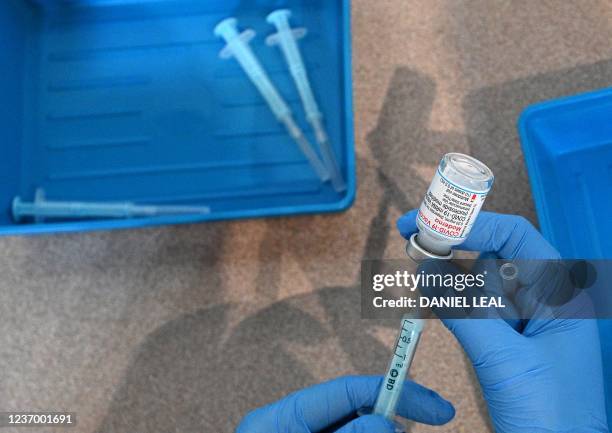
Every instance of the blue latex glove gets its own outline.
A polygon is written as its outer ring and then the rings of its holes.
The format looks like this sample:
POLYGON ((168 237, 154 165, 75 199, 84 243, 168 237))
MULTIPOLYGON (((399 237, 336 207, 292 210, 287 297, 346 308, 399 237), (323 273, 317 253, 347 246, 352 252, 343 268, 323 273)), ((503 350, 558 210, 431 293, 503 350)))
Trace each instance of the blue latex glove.
MULTIPOLYGON (((501 318, 475 320, 465 319, 442 319, 443 323, 457 338, 472 362, 481 385, 493 424, 497 433, 534 433, 571 432, 581 433, 608 432, 605 411, 603 378, 600 344, 596 320, 531 320, 519 331, 501 318)), ((521 217, 481 212, 468 238, 458 249, 492 253, 503 259, 559 258, 559 254, 528 221, 521 217)), ((416 230, 416 209, 400 218, 397 223, 400 232, 407 240, 416 230)))
MULTIPOLYGON (((251 412, 242 421, 237 429, 236 433, 309 433, 326 432, 349 433, 394 433, 394 425, 382 416, 369 415, 357 417, 356 412, 361 409, 370 408, 374 405, 383 377, 379 376, 347 376, 307 388, 294 393, 281 400, 251 412)), ((398 408, 399 415, 418 422, 436 425, 444 424, 452 419, 455 412, 453 406, 436 393, 413 382, 407 381, 403 389, 398 408)))

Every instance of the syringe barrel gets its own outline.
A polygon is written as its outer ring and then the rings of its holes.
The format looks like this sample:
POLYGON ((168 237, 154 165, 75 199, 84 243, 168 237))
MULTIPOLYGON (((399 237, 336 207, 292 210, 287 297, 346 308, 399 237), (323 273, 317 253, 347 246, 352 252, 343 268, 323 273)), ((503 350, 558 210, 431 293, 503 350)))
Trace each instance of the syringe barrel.
POLYGON ((241 43, 234 45, 235 49, 234 53, 239 52, 235 57, 267 103, 278 121, 291 114, 289 108, 269 79, 263 68, 248 46, 241 43))
POLYGON ((423 321, 420 319, 414 319, 407 317, 403 317, 401 324, 401 329, 395 347, 395 351, 378 395, 373 411, 374 414, 381 415, 391 420, 395 417, 397 405, 404 385, 406 377, 411 365, 423 328, 423 321))
POLYGON ((45 218, 116 218, 147 217, 161 215, 205 214, 210 212, 210 208, 206 206, 154 205, 138 205, 131 202, 79 202, 57 201, 44 201, 29 203, 16 198, 13 202, 13 213, 16 220, 26 217, 45 218))
POLYGON ((307 76, 307 73, 303 66, 294 69, 290 69, 292 75, 295 81, 308 121, 312 122, 321 118, 322 116, 315 98, 307 76))
POLYGON ((280 120, 289 115, 290 109, 271 82, 267 74, 246 41, 242 38, 237 29, 235 19, 230 19, 223 20, 215 29, 215 33, 226 41, 229 49, 251 81, 256 86, 258 90, 264 98, 277 119, 280 120))
POLYGON ((313 119, 321 118, 321 115, 309 81, 308 75, 296 39, 296 33, 304 29, 292 30, 289 24, 289 18, 291 15, 289 10, 279 10, 270 14, 267 19, 271 23, 275 25, 278 31, 275 37, 277 42, 280 46, 289 68, 291 74, 296 84, 307 118, 311 123, 313 119))
POLYGON ((312 90, 304 63, 292 30, 288 27, 279 29, 278 35, 280 45, 287 62, 289 69, 297 88, 306 114, 306 118, 310 121, 322 117, 312 90))
POLYGON ((470 156, 459 153, 448 153, 442 159, 417 214, 417 226, 420 232, 408 243, 407 252, 413 258, 424 251, 416 251, 420 248, 426 252, 431 253, 433 258, 441 258, 450 254, 452 247, 465 241, 493 184, 494 176, 492 172, 485 164, 470 156))
POLYGON ((34 217, 52 218, 79 217, 130 217, 131 203, 95 203, 50 201, 39 203, 18 203, 14 209, 16 216, 21 217, 29 216, 34 217))

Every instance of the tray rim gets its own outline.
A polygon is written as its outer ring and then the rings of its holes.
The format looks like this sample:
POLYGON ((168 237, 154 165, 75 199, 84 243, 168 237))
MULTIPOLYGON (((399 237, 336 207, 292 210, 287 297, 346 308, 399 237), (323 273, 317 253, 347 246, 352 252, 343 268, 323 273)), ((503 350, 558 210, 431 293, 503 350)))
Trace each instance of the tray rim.
POLYGON ((269 217, 282 217, 341 212, 351 207, 356 197, 356 175, 352 81, 351 6, 351 0, 340 0, 343 29, 341 41, 342 45, 344 112, 343 122, 346 143, 344 147, 346 154, 347 167, 346 192, 337 202, 326 203, 270 207, 263 209, 245 209, 200 215, 162 216, 158 217, 146 218, 99 220, 87 220, 30 224, 12 224, 0 225, 0 236, 69 233, 108 230, 141 228, 168 225, 189 224, 213 221, 249 219, 269 217))

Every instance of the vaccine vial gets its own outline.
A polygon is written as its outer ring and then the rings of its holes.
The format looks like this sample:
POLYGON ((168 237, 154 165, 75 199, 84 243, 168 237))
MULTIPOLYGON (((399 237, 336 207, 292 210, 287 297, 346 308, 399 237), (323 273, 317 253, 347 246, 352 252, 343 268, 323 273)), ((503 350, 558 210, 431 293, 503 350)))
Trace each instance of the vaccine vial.
POLYGON ((452 258, 452 247, 462 243, 467 237, 494 181, 494 176, 492 172, 485 164, 470 156, 459 153, 447 153, 442 159, 420 207, 417 217, 417 226, 420 231, 412 236, 406 248, 408 255, 416 261, 420 261, 428 258, 447 259, 452 258))

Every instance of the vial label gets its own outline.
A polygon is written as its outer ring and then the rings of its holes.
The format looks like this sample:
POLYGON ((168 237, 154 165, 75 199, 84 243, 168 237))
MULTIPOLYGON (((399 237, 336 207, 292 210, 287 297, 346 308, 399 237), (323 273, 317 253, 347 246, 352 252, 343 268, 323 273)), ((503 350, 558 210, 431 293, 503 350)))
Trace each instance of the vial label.
POLYGON ((442 236, 451 239, 465 239, 469 233, 477 215, 489 191, 471 191, 459 186, 446 179, 438 169, 419 210, 418 219, 433 231, 442 236))

